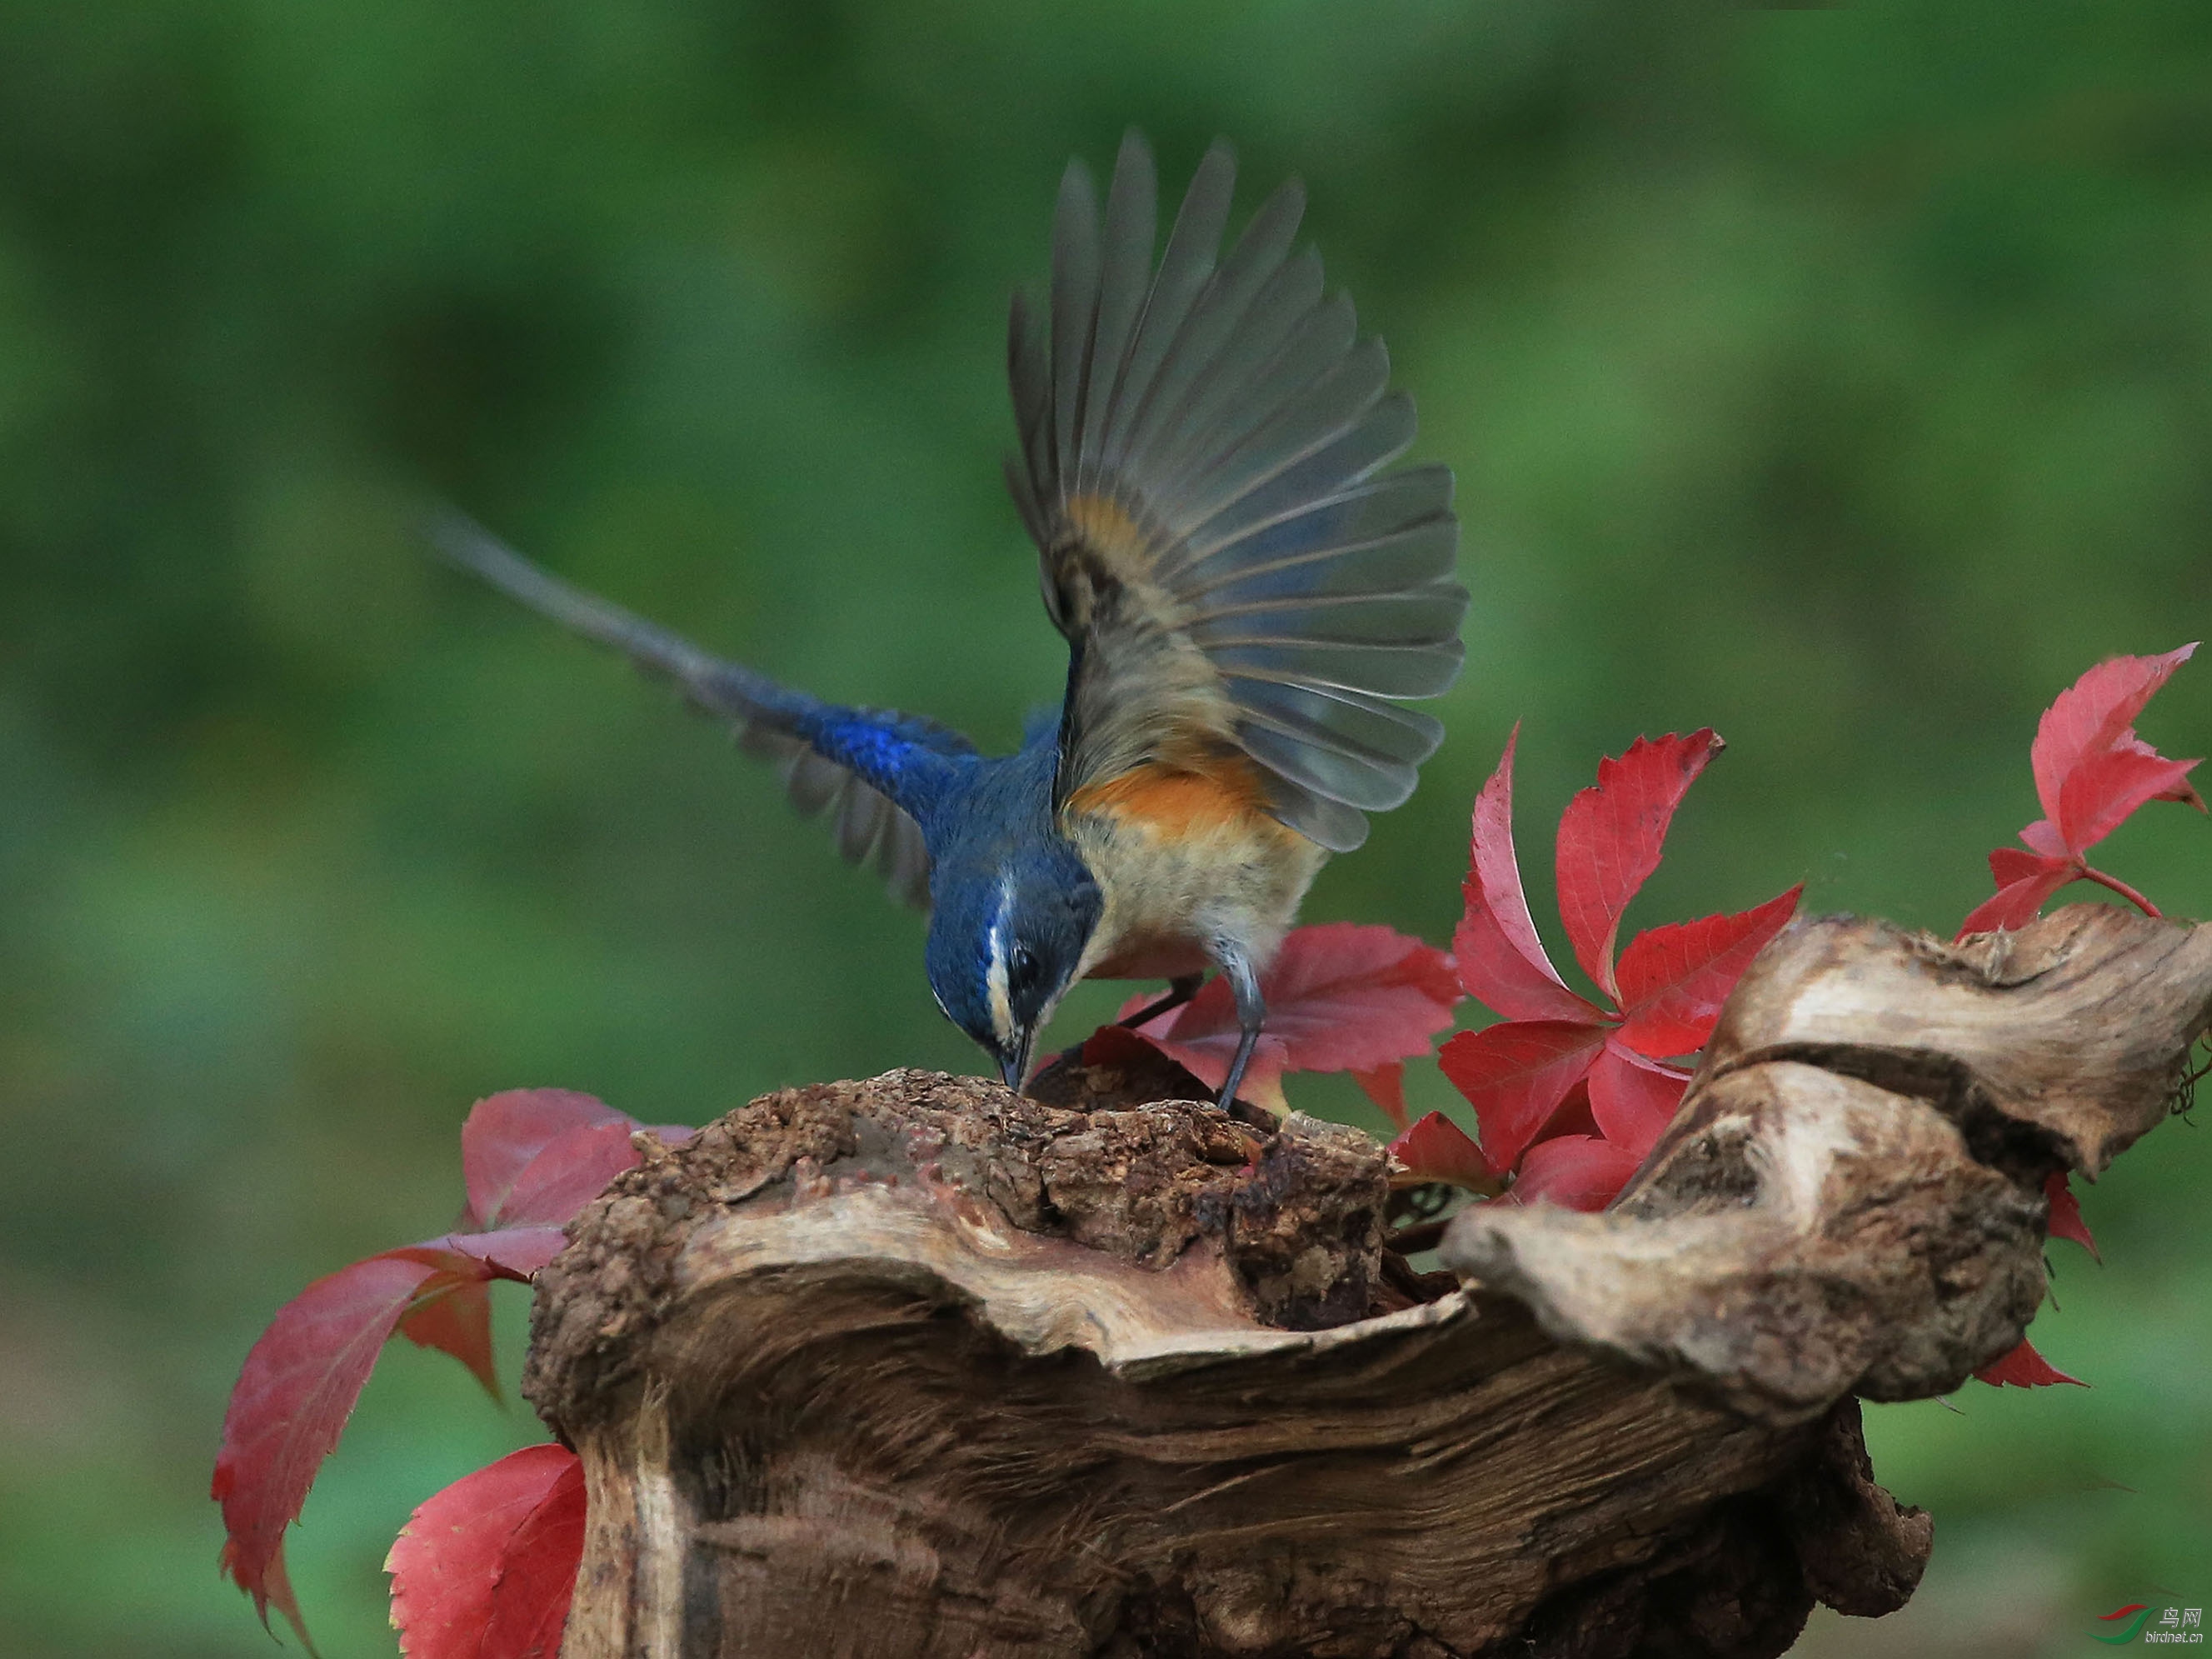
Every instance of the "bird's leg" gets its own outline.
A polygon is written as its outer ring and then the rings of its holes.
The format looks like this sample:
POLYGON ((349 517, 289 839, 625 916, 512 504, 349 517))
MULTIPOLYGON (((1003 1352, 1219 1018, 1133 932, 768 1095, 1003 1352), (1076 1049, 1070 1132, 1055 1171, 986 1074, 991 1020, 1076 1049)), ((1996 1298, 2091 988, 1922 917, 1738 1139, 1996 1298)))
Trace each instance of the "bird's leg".
POLYGON ((1146 1024, 1153 1019, 1190 1001, 1202 984, 1203 974, 1191 974, 1170 977, 1167 993, 1131 1017, 1116 1022, 1127 1029, 1134 1030, 1146 1024))
POLYGON ((1225 1108, 1233 1108, 1238 1089, 1265 1023, 1266 1012, 1256 970, 1250 958, 1240 946, 1227 941, 1218 941, 1215 949, 1216 958, 1232 988, 1241 1032, 1241 1040, 1216 1099, 1225 1108))

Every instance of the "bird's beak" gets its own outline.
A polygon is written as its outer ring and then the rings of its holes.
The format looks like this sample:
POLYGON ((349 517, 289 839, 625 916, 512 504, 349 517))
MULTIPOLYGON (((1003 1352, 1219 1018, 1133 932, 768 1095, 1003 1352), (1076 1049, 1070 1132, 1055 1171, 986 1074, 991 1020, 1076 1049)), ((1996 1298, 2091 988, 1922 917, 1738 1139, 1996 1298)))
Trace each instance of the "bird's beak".
POLYGON ((1036 1034, 1035 1027, 1021 1030, 1013 1048, 999 1054, 1004 1079, 1007 1087, 1019 1093, 1026 1076, 1036 1034))

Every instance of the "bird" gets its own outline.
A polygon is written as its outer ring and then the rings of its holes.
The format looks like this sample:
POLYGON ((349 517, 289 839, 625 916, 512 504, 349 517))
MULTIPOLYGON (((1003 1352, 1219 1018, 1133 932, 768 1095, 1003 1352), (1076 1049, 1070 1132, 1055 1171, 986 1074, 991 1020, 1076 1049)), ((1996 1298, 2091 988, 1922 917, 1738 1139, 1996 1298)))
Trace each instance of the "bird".
POLYGON ((1018 441, 1006 480, 1037 555, 1044 609, 1069 647, 1065 692, 1012 754, 987 756, 959 732, 921 716, 821 701, 706 650, 533 564, 456 509, 436 514, 425 533, 445 557, 549 617, 620 652, 734 731, 741 748, 775 763, 795 805, 829 817, 845 859, 877 866, 895 894, 929 910, 923 966, 936 1003, 1020 1091, 1040 1032, 1069 987, 1087 977, 1168 981, 1133 1025, 1188 1002, 1212 969, 1229 981, 1240 1038, 1216 1098, 1231 1107, 1267 1017, 1261 981, 1326 858, 1361 846, 1370 815, 1402 804, 1443 733, 1437 719, 1400 705, 1449 690, 1464 659, 1452 472, 1440 464, 1393 467, 1415 438, 1416 416, 1379 338, 1361 337, 1349 298, 1326 291, 1318 252, 1297 242, 1306 197, 1294 177, 1270 194, 1223 251, 1237 171, 1233 149, 1218 140, 1200 161, 1155 261, 1158 178, 1150 145, 1133 129, 1122 140, 1104 200, 1080 156, 1066 168, 1054 208, 1048 295, 1042 310, 1017 291, 1009 319, 1008 369, 1018 441))

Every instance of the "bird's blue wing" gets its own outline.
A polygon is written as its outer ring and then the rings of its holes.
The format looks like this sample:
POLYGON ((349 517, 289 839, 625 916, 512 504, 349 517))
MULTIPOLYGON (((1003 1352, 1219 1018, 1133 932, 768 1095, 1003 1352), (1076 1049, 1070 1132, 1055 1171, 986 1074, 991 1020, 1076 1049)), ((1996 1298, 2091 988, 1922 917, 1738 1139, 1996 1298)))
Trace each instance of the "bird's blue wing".
POLYGON ((731 723, 741 748, 777 765, 792 801, 804 814, 828 816, 839 852, 853 864, 873 864, 901 900, 926 908, 929 902, 930 856, 920 820, 951 769, 975 751, 964 736, 920 716, 834 706, 787 689, 751 670, 725 660, 546 572, 464 517, 444 513, 425 526, 430 542, 446 557, 532 608, 629 656, 638 666, 669 678, 694 707, 731 723))
POLYGON ((1392 702, 1448 690, 1463 658, 1457 631, 1468 597, 1453 577, 1457 532, 1449 470, 1437 465, 1382 472, 1413 439, 1412 401, 1387 389, 1389 362, 1379 340, 1358 340, 1350 301, 1324 295, 1318 256, 1291 250, 1304 199, 1295 180, 1275 192, 1217 264, 1235 175, 1231 152, 1218 143, 1201 161, 1155 270, 1156 175, 1149 149, 1133 132, 1123 143, 1102 221, 1094 185, 1080 161, 1070 166, 1059 198, 1049 316, 1041 322, 1016 298, 1009 363, 1022 453, 1008 464, 1009 485, 1041 553, 1045 604, 1073 653, 1056 800, 1146 765, 1205 769, 1225 752, 1256 765, 1273 815, 1327 848, 1347 851, 1365 836, 1364 813, 1399 805, 1442 735, 1437 721, 1392 702))

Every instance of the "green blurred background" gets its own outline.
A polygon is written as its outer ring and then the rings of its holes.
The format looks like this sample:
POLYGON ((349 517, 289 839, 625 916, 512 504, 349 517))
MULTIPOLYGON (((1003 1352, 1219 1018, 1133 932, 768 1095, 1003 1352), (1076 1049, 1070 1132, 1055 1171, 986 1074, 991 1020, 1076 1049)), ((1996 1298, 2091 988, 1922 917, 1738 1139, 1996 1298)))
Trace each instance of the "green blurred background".
MULTIPOLYGON (((1061 672, 997 464, 1012 430, 1000 369, 1007 291, 1042 274, 1053 189, 1071 152, 1104 168, 1125 124, 1151 133, 1174 190, 1217 132, 1241 146, 1246 205, 1292 170, 1311 188, 1310 228, 1422 406, 1420 454, 1459 469, 1470 658, 1419 795, 1322 878, 1306 914, 1449 935, 1473 795, 1519 718, 1522 843, 1547 927, 1549 828, 1565 797, 1638 733, 1713 724, 1730 740, 1631 922, 1746 906, 1803 878, 1809 902, 1948 930, 1989 888, 1983 855, 2035 814, 2026 754, 2039 709, 2089 662, 2212 632, 2212 11, 2201 2, 1735 11, 1635 3, 1404 4, 641 0, 18 2, 0 11, 0 1651, 16 1656, 263 1654, 268 1640, 214 1568, 220 1530, 204 1487, 228 1384, 271 1310, 315 1274, 445 1226, 459 1201, 455 1128, 473 1097, 518 1084, 586 1088, 647 1121, 698 1121, 781 1084, 976 1060, 929 1002, 916 921, 836 860, 764 775, 622 668, 426 562, 398 526, 411 491, 442 491, 562 570, 817 692, 927 711, 1005 744, 1061 672)), ((1804 1645, 1822 1654, 2084 1652, 2093 1616, 2128 1600, 2212 1604, 2212 1134, 2172 1124, 2084 1197, 2108 1265, 2063 1246, 2040 1346, 2094 1385, 1872 1412, 1880 1474, 1938 1516, 1937 1555, 1922 1599, 1881 1626, 1821 1617, 1804 1645)), ((392 1350, 294 1536, 294 1577, 331 1659, 392 1653, 379 1563, 412 1504, 538 1431, 439 1355, 392 1350)), ((2108 844, 2108 864, 2182 915, 2212 912, 2212 829, 2158 806, 2108 844)), ((2198 662, 2152 706, 2144 734, 2172 753, 2212 749, 2212 662, 2198 662)), ((1365 1110, 1327 1079, 1292 1091, 1316 1110, 1365 1110)), ((520 1356, 522 1296, 503 1291, 502 1351, 520 1356)), ((1116 994, 1089 989, 1060 1023, 1073 1036, 1116 994)))

